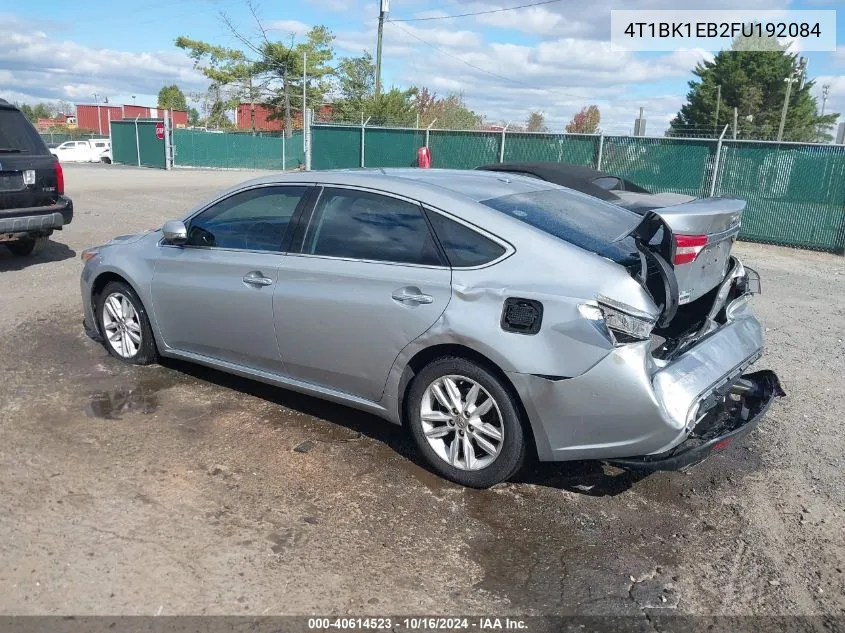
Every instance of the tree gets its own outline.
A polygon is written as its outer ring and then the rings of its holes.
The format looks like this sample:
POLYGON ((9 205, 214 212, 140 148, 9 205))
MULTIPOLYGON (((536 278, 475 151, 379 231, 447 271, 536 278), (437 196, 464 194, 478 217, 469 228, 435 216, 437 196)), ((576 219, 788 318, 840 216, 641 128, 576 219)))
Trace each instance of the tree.
POLYGON ((53 118, 54 113, 52 108, 47 104, 43 103, 38 103, 34 105, 24 104, 19 105, 21 111, 34 125, 40 119, 53 118))
MULTIPOLYGON (((695 78, 689 82, 687 100, 671 123, 670 134, 678 135, 704 131, 718 137, 725 125, 733 123, 733 109, 738 108, 738 135, 747 138, 774 138, 779 127, 787 86, 786 79, 800 77, 797 54, 787 52, 787 46, 779 44, 775 38, 752 38, 738 37, 733 43, 731 50, 719 52, 712 61, 699 62, 692 72, 695 78)), ((807 142, 831 140, 830 129, 838 117, 837 113, 820 116, 815 98, 811 94, 814 81, 792 84, 784 131, 784 139, 807 142)))
POLYGON ((581 109, 565 127, 566 133, 596 134, 600 120, 600 112, 598 106, 594 105, 590 105, 581 109))
MULTIPOLYGON (((252 128, 255 129, 254 118, 254 104, 260 92, 253 82, 257 72, 255 62, 248 59, 245 53, 240 50, 213 45, 199 40, 195 40, 180 35, 175 42, 176 46, 186 51, 194 61, 194 67, 199 70, 212 82, 211 90, 214 94, 213 104, 222 99, 221 88, 232 87, 233 89, 223 108, 233 107, 244 98, 252 104, 252 128)), ((207 114, 210 119, 213 105, 209 104, 207 114)))
POLYGON ((187 110, 187 102, 184 94, 175 83, 171 85, 162 87, 158 94, 158 99, 157 106, 162 109, 177 110, 183 111, 187 110))
POLYGON ((415 89, 404 90, 394 87, 388 91, 372 96, 364 102, 364 118, 370 118, 370 123, 376 125, 389 125, 405 127, 413 126, 416 121, 416 112, 412 100, 416 93, 415 89))
POLYGON ((307 33, 304 41, 297 44, 294 33, 285 41, 271 40, 253 2, 248 0, 247 4, 258 31, 257 37, 248 36, 225 14, 221 14, 220 19, 236 40, 243 46, 243 50, 218 46, 181 36, 176 41, 176 46, 185 49, 195 61, 195 67, 199 69, 216 85, 229 91, 229 106, 245 100, 251 104, 252 127, 255 131, 255 103, 260 100, 275 110, 271 117, 284 118, 286 135, 290 136, 292 129, 291 102, 295 102, 302 107, 302 77, 304 71, 308 81, 306 98, 309 104, 321 103, 328 86, 326 79, 334 70, 328 65, 333 56, 332 44, 334 37, 325 26, 315 26, 307 33), (308 67, 303 67, 304 60, 308 67))
POLYGON ((198 125, 200 117, 200 115, 197 109, 193 107, 188 107, 188 121, 189 125, 194 126, 198 125))
POLYGON ((427 127, 433 123, 433 128, 465 130, 476 129, 481 125, 482 117, 467 107, 461 93, 453 93, 444 98, 438 98, 437 94, 424 87, 416 90, 414 102, 415 107, 420 116, 420 127, 427 127))
POLYGON ((336 101, 333 114, 336 119, 342 121, 355 121, 367 108, 367 103, 374 96, 375 74, 375 65, 369 52, 365 51, 360 57, 347 57, 340 60, 335 72, 337 80, 337 89, 340 98, 336 101))
POLYGON ((537 111, 530 113, 525 126, 525 131, 539 133, 547 133, 549 130, 545 123, 544 113, 537 111))

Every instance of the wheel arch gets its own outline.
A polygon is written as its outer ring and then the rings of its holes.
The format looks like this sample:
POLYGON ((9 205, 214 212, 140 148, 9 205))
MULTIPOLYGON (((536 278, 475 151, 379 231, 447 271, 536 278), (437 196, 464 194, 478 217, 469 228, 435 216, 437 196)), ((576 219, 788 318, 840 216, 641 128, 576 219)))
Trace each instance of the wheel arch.
POLYGON ((528 452, 536 458, 538 454, 534 432, 527 413, 520 396, 512 382, 498 364, 482 353, 465 345, 454 343, 442 343, 423 348, 413 355, 404 366, 399 382, 397 393, 398 400, 397 404, 401 423, 405 426, 407 419, 407 395, 414 377, 423 368, 435 359, 447 356, 459 357, 474 362, 483 367, 495 375, 514 400, 527 443, 528 452))

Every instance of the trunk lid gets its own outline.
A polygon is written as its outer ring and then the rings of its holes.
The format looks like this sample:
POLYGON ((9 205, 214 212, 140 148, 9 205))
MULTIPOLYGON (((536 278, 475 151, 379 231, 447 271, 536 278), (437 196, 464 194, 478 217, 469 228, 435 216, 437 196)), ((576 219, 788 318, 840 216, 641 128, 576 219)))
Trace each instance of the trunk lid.
POLYGON ((732 248, 740 229, 742 213, 746 204, 743 200, 728 198, 707 198, 649 211, 638 226, 625 237, 633 237, 647 264, 647 283, 651 294, 662 295, 664 311, 663 322, 668 323, 680 306, 692 303, 715 289, 724 280, 730 265, 732 248))

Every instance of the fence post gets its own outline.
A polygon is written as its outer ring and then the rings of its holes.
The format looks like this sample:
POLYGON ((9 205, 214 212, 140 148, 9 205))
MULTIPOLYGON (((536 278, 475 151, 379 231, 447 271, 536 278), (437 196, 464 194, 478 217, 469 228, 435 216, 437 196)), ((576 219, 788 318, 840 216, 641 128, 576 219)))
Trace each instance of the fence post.
POLYGON ((140 149, 138 127, 138 119, 140 115, 137 115, 134 121, 135 129, 136 150, 137 160, 137 166, 141 167, 140 149))
POLYGON ((311 171, 312 155, 312 109, 305 109, 303 115, 303 138, 304 160, 304 167, 305 171, 311 171))
POLYGON ((427 127, 425 131, 425 141, 424 146, 428 148, 429 147, 430 133, 431 128, 437 120, 436 117, 427 127))
POLYGON ((604 135, 602 131, 599 137, 599 143, 597 159, 597 164, 596 169, 601 172, 602 167, 603 151, 604 139, 604 135))
POLYGON ((170 110, 166 109, 164 112, 164 143, 165 165, 165 169, 168 170, 172 169, 172 144, 171 137, 172 125, 170 115, 170 110))
MULTIPOLYGON (((285 137, 283 133, 282 137, 282 170, 286 170, 286 146, 285 137)), ((305 118, 303 118, 303 144, 305 141, 305 134, 306 136, 305 127, 305 118)), ((302 117, 305 117, 304 113, 302 117)))
POLYGON ((716 185, 719 171, 723 138, 727 130, 730 126, 726 124, 718 140, 711 183, 709 196, 713 197, 715 194, 716 185))
POLYGON ((499 152, 498 162, 500 163, 504 162, 505 138, 507 129, 510 124, 510 120, 502 129, 499 152))
POLYGON ((371 118, 372 117, 368 117, 367 120, 362 122, 361 129, 360 167, 365 167, 365 128, 371 118))

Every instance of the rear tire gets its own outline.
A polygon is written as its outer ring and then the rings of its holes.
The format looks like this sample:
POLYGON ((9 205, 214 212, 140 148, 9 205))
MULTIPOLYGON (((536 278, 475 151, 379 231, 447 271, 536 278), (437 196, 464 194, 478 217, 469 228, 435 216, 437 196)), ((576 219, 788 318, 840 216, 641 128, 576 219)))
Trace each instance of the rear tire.
POLYGON ((462 485, 475 488, 486 488, 509 479, 520 469, 525 459, 526 443, 517 400, 501 379, 485 367, 464 358, 451 356, 436 359, 424 367, 413 379, 407 397, 406 419, 416 445, 433 469, 445 478, 462 485))
POLYGON ((26 237, 16 241, 6 243, 7 248, 16 256, 24 257, 37 255, 45 248, 49 240, 48 236, 26 237))
POLYGON ((126 282, 113 281, 108 283, 97 298, 96 307, 96 314, 103 339, 103 344, 111 355, 124 362, 137 365, 147 365, 157 361, 158 355, 149 319, 142 302, 133 289, 126 282))

